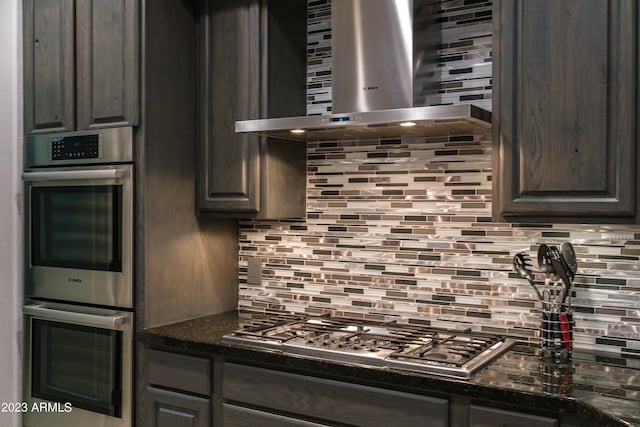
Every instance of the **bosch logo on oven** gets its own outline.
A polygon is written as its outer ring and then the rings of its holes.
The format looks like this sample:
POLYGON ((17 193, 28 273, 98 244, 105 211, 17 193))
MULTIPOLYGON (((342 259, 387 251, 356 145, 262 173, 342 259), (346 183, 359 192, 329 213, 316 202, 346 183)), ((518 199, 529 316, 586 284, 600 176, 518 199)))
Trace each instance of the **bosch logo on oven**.
POLYGON ((68 280, 69 283, 74 283, 78 284, 82 283, 82 279, 77 278, 71 278, 73 277, 68 278, 68 280))

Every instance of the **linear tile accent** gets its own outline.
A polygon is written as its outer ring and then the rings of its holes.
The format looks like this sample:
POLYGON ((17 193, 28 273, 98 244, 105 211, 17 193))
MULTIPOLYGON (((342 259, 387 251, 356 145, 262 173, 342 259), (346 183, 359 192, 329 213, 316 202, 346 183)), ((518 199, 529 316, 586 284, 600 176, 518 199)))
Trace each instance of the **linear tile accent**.
POLYGON ((307 23, 308 27, 307 40, 307 115, 318 115, 331 113, 332 85, 331 70, 332 66, 331 53, 331 0, 309 0, 307 23))
MULTIPOLYGON (((534 258, 539 243, 558 244, 569 240, 576 248, 579 269, 571 295, 576 319, 575 346, 614 352, 625 357, 640 358, 640 225, 522 224, 496 223, 491 221, 491 134, 429 138, 407 138, 309 143, 307 150, 307 217, 303 220, 281 221, 240 221, 239 309, 265 312, 334 313, 380 320, 392 320, 446 327, 469 327, 475 330, 506 334, 525 341, 538 342, 540 306, 531 287, 512 270, 512 256, 524 250, 534 258), (259 255, 264 261, 261 287, 246 283, 247 258, 259 255)), ((486 107, 491 101, 491 66, 491 55, 491 1, 442 0, 439 21, 442 28, 440 97, 443 102, 466 102, 464 96, 482 94, 482 99, 469 101, 486 107)), ((328 0, 309 1, 309 29, 316 28, 326 43, 328 0)), ((316 54, 330 71, 330 52, 309 49, 311 77, 319 78, 310 61, 316 54)))

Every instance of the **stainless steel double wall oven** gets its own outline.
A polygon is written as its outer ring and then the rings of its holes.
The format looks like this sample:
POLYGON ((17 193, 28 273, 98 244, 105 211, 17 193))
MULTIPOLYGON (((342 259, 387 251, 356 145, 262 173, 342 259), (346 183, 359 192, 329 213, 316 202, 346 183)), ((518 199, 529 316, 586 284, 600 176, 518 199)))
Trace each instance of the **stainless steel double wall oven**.
POLYGON ((122 128, 30 136, 25 141, 25 171, 23 175, 25 204, 25 304, 23 308, 25 319, 25 397, 29 410, 25 412, 24 426, 71 427, 78 426, 127 427, 132 425, 133 301, 133 128, 122 128))

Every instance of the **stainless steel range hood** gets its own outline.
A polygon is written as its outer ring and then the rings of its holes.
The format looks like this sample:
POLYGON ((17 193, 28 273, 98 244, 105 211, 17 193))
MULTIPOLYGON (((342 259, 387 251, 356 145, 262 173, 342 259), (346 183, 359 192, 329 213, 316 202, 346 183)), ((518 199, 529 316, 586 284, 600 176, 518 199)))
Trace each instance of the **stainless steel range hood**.
POLYGON ((425 136, 486 132, 491 127, 491 112, 469 104, 424 106, 433 102, 424 91, 424 82, 418 83, 418 72, 428 59, 428 52, 434 52, 439 40, 437 26, 420 24, 418 29, 415 25, 414 10, 422 17, 437 4, 430 0, 338 0, 332 2, 332 96, 333 114, 237 121, 235 129, 237 133, 248 133, 299 141, 315 141, 345 139, 369 139, 382 137, 425 136))
POLYGON ((236 132, 259 134, 265 136, 298 141, 319 141, 345 139, 391 138, 405 136, 439 136, 451 134, 468 134, 487 131, 491 126, 491 113, 472 105, 461 105, 434 106, 394 109, 357 113, 294 117, 241 121, 236 121, 236 132), (407 122, 415 125, 406 126, 407 122))

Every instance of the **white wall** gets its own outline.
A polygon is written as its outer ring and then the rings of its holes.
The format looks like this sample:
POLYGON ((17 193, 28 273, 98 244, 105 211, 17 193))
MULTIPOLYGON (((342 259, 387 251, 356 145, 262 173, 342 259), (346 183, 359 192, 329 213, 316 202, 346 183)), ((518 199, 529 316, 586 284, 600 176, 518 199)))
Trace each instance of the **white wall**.
MULTIPOLYGON (((20 178, 22 159, 22 110, 21 39, 22 23, 20 0, 1 0, 0 5, 0 402, 18 402, 22 400, 21 389, 22 327, 21 323, 22 273, 22 194, 20 178)), ((12 427, 21 425, 20 414, 0 412, 0 426, 12 427)))

